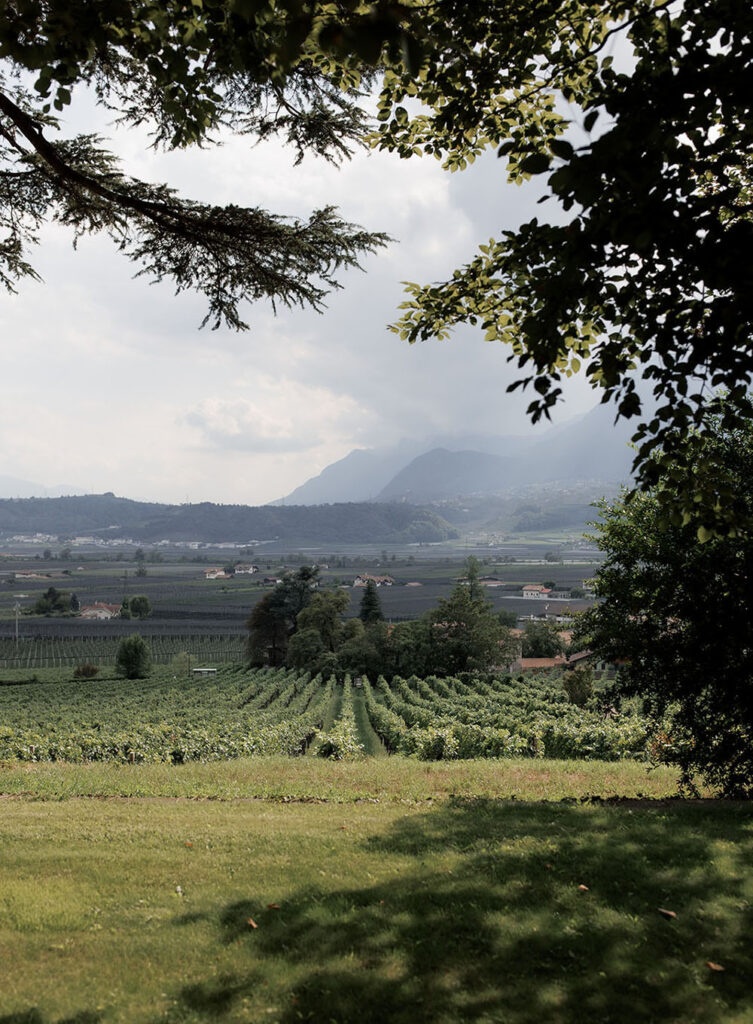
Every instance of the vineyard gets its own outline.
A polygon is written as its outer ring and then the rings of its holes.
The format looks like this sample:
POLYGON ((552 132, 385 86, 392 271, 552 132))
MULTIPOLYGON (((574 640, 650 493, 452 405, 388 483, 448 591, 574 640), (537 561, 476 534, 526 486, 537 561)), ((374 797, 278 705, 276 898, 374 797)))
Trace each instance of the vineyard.
POLYGON ((0 759, 7 761, 118 761, 126 763, 208 761, 260 754, 301 755, 315 753, 335 760, 391 752, 432 760, 521 756, 613 760, 644 757, 649 737, 646 723, 634 710, 620 714, 573 706, 556 682, 543 679, 395 679, 391 682, 345 679, 344 683, 286 669, 246 669, 238 664, 221 666, 213 676, 197 676, 167 665, 156 669, 148 680, 126 680, 113 677, 77 680, 62 670, 46 673, 47 679, 0 680, 0 759))
MULTIPOLYGON (((86 662, 97 665, 115 665, 117 647, 125 634, 120 631, 114 635, 48 636, 25 637, 17 644, 14 639, 0 637, 0 669, 70 667, 86 662)), ((187 653, 202 661, 217 663, 237 662, 243 660, 245 649, 245 639, 242 635, 193 633, 189 635, 177 634, 158 634, 148 636, 153 662, 160 664, 169 663, 176 655, 187 653)))

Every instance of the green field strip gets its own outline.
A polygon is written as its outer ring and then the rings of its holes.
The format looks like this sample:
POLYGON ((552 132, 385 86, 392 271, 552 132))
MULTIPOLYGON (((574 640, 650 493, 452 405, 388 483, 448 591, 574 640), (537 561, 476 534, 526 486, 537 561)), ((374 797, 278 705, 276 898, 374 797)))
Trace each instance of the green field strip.
POLYGON ((358 732, 358 741, 363 744, 365 755, 374 757, 387 756, 386 748, 372 726, 366 708, 365 697, 362 689, 356 688, 353 692, 353 709, 358 732))

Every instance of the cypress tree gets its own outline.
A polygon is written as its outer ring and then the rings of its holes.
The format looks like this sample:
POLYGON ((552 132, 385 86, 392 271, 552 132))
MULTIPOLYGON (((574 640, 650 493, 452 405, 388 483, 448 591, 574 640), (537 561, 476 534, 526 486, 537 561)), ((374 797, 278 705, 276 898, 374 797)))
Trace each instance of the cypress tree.
POLYGON ((384 619, 379 596, 375 582, 372 580, 368 580, 361 602, 359 613, 359 618, 367 625, 384 619))

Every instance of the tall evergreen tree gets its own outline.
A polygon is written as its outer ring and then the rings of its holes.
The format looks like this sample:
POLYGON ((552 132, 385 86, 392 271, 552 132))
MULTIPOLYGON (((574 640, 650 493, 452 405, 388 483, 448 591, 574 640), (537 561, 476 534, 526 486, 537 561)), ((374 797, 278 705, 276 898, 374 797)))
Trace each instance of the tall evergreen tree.
POLYGON ((367 625, 384 619, 381 603, 376 584, 373 580, 368 580, 361 601, 359 613, 359 617, 363 623, 367 625))

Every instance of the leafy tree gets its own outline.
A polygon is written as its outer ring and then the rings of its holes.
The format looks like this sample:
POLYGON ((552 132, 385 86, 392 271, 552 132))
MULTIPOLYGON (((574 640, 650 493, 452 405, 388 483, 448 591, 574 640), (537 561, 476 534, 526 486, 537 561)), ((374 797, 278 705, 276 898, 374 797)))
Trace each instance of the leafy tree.
POLYGON ((80 601, 76 593, 71 593, 70 598, 70 610, 75 613, 78 613, 80 609, 80 601))
POLYGON ((413 675, 426 676, 434 670, 432 629, 427 615, 420 619, 396 624, 390 635, 384 649, 384 665, 383 674, 390 679, 395 674, 405 677, 413 675))
POLYGON ((143 578, 148 575, 148 571, 146 567, 142 561, 137 566, 135 573, 135 576, 139 578, 143 578))
POLYGON ((297 572, 288 576, 256 604, 245 625, 249 632, 247 647, 248 656, 254 664, 279 666, 285 664, 289 639, 297 628, 297 616, 309 603, 318 579, 318 569, 303 565, 297 572))
POLYGON ((342 5, 285 0, 256 4, 210 0, 188 6, 170 1, 155 9, 135 2, 48 0, 38 4, 5 3, 0 21, 0 214, 7 236, 0 252, 0 281, 11 289, 22 276, 37 276, 25 253, 46 219, 69 225, 76 235, 104 230, 145 275, 204 293, 209 306, 204 323, 242 328, 238 302, 266 297, 277 303, 320 307, 327 290, 337 285, 336 273, 385 243, 387 236, 363 231, 341 220, 330 206, 313 212, 308 220, 297 220, 234 204, 223 207, 183 199, 168 185, 156 185, 127 176, 95 135, 57 138, 57 114, 79 99, 74 87, 85 86, 98 104, 116 112, 124 125, 152 127, 154 144, 169 148, 210 145, 221 127, 260 140, 277 134, 291 145, 299 161, 309 151, 338 162, 362 136, 364 116, 357 103, 364 81, 354 59, 327 57, 316 43, 327 15, 342 5))
POLYGON ((307 670, 313 673, 319 671, 322 657, 327 651, 319 631, 311 626, 299 630, 290 637, 287 650, 287 664, 301 671, 307 670))
POLYGON ((51 586, 38 598, 32 610, 34 614, 45 615, 58 615, 65 614, 71 611, 71 595, 64 591, 58 591, 55 587, 51 586))
POLYGON ((134 559, 137 563, 145 561, 145 553, 142 547, 138 547, 134 553, 134 559))
POLYGON ((469 670, 488 670, 501 662, 500 649, 509 632, 502 627, 497 616, 485 600, 473 597, 472 588, 461 583, 455 587, 449 599, 440 599, 437 609, 426 614, 431 640, 430 670, 433 675, 452 675, 469 670))
POLYGON ((522 638, 522 657, 527 658, 552 658, 564 652, 565 646, 554 624, 544 621, 529 621, 524 628, 522 638))
MULTIPOLYGON (((645 417, 636 429, 636 467, 642 487, 650 487, 675 460, 691 425, 708 434, 712 411, 704 401, 708 386, 728 388, 730 399, 723 410, 728 428, 747 414, 744 397, 753 375, 753 301, 748 272, 753 258, 753 126, 748 75, 753 61, 753 8, 747 0, 707 0, 678 4, 648 0, 611 0, 593 5, 571 0, 509 4, 506 0, 447 0, 410 9, 404 16, 408 29, 422 43, 421 70, 388 68, 379 103, 378 146, 406 157, 418 152, 439 158, 449 170, 463 169, 486 149, 497 149, 512 183, 541 176, 548 202, 539 217, 487 241, 474 259, 440 284, 410 285, 404 315, 394 329, 409 341, 446 337, 458 322, 478 324, 487 339, 506 343, 521 372, 511 387, 533 386, 529 412, 534 421, 548 414, 561 395, 562 379, 583 371, 604 401, 613 400, 621 417, 645 417), (641 377, 654 392, 656 411, 646 410, 638 387, 641 377), (625 58, 612 62, 615 43, 625 58)), ((683 465, 671 494, 662 491, 663 514, 688 515, 697 524, 727 532, 738 523, 736 506, 715 501, 714 467, 698 460, 683 465)))
POLYGON ((363 623, 370 623, 383 620, 384 616, 382 610, 381 603, 376 583, 372 580, 368 580, 360 603, 359 618, 363 623))
POLYGON ((130 607, 128 598, 124 596, 121 606, 119 616, 122 619, 131 619, 133 616, 130 607))
POLYGON ((128 602, 129 609, 132 617, 142 619, 146 618, 151 614, 152 608, 149 598, 145 595, 133 595, 128 602))
POLYGON ((594 693, 593 672, 591 668, 577 668, 564 672, 562 684, 570 702, 579 706, 585 706, 594 693))
POLYGON ((508 629, 515 629, 517 626, 518 617, 516 613, 508 609, 502 609, 497 612, 498 618, 502 626, 506 627, 508 629))
POLYGON ((469 556, 465 562, 465 567, 466 571, 465 580, 471 600, 482 603, 486 600, 484 591, 480 581, 480 570, 481 564, 475 556, 469 556))
POLYGON ((123 639, 118 646, 116 657, 116 671, 127 678, 131 679, 148 677, 151 667, 151 654, 148 644, 137 633, 123 639))
POLYGON ((342 632, 341 615, 348 606, 349 602, 349 595, 341 590, 331 592, 320 592, 313 594, 309 603, 297 616, 297 629, 302 630, 314 629, 320 637, 325 650, 329 652, 335 652, 337 648, 342 632))
MULTIPOLYGON (((715 536, 702 541, 692 521, 667 525, 662 515, 661 489, 671 496, 675 477, 667 470, 651 493, 602 504, 596 537, 605 557, 596 577, 596 591, 602 601, 583 615, 582 638, 604 659, 620 662, 616 686, 619 694, 640 695, 662 738, 662 759, 679 766, 688 787, 698 772, 711 785, 726 795, 753 795, 753 592, 753 541, 747 533, 734 538, 715 536)), ((734 491, 742 514, 753 514, 753 423, 743 429, 725 430, 721 421, 703 439, 703 457, 716 467, 720 487, 734 491)), ((699 438, 689 438, 688 447, 695 452, 699 438)))

